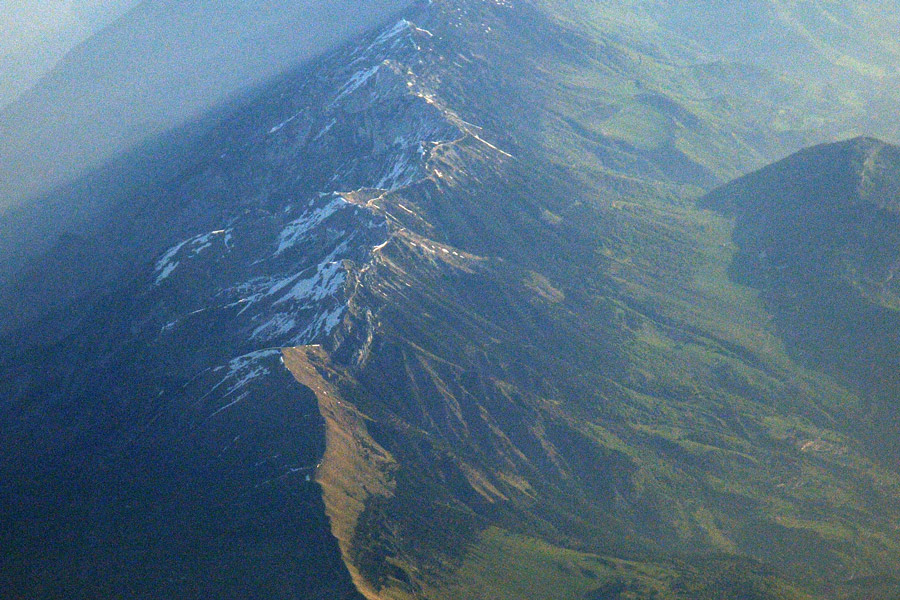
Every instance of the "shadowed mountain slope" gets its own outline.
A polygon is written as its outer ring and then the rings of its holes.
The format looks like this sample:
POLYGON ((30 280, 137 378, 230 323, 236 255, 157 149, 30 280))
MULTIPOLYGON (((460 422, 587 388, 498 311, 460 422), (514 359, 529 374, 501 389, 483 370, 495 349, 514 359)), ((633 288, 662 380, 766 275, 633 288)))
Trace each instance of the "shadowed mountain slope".
POLYGON ((721 188, 705 198, 703 204, 735 218, 734 242, 739 249, 731 268, 733 278, 758 288, 773 313, 782 336, 797 357, 815 368, 832 373, 871 400, 870 424, 886 434, 878 437, 876 447, 896 460, 900 455, 896 435, 891 435, 897 414, 895 396, 900 356, 898 343, 900 299, 895 279, 900 247, 900 149, 873 139, 861 138, 848 142, 812 148, 721 188))
POLYGON ((0 212, 14 208, 76 178, 157 135, 181 125, 308 60, 318 56, 376 26, 409 5, 411 0, 370 0, 363 11, 358 2, 263 0, 225 4, 203 0, 157 0, 140 2, 115 21, 68 52, 56 66, 14 102, 0 109, 0 136, 5 141, 0 149, 0 212))

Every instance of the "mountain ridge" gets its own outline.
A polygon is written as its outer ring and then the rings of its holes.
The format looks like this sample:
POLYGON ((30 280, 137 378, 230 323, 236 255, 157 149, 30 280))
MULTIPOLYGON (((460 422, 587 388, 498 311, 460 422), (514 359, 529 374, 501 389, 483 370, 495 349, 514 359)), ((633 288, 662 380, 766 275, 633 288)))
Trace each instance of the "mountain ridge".
POLYGON ((16 516, 2 543, 17 550, 0 564, 15 592, 38 589, 45 596, 90 597, 100 580, 109 594, 136 584, 135 596, 265 592, 273 598, 329 593, 382 598, 584 598, 853 597, 852 581, 864 574, 888 596, 900 549, 893 537, 900 482, 883 458, 870 452, 871 432, 844 426, 863 414, 863 400, 833 378, 797 363, 781 345, 763 298, 727 274, 738 247, 732 222, 695 206, 691 196, 728 172, 714 153, 763 155, 790 147, 773 128, 745 138, 752 119, 729 126, 672 90, 649 96, 615 66, 655 62, 609 40, 592 40, 531 5, 471 1, 425 5, 268 89, 214 134, 207 158, 146 200, 148 230, 115 223, 98 239, 143 244, 140 261, 97 290, 90 306, 62 305, 56 337, 6 337, 0 357, 3 445, 24 450, 0 459, 0 472, 17 493, 3 509, 16 516), (97 544, 118 549, 84 574, 67 557, 91 561, 97 544), (622 86, 613 109, 594 95, 610 81, 622 86), (42 523, 50 535, 38 540, 23 531, 29 521, 42 523), (667 169, 674 152, 700 169, 667 169), (713 149, 699 155, 691 144, 703 138, 713 149))

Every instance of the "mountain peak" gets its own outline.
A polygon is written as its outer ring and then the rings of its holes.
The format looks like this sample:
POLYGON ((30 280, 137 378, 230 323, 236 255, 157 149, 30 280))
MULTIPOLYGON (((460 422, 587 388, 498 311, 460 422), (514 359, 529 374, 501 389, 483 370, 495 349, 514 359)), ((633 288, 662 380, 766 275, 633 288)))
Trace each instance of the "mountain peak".
MULTIPOLYGON (((778 324, 780 332, 796 356, 810 366, 835 374, 855 389, 873 397, 873 413, 886 423, 893 419, 892 391, 896 387, 900 361, 895 336, 900 326, 900 280, 896 277, 900 263, 900 148, 871 137, 863 137, 809 148, 713 191, 702 200, 700 205, 722 212, 734 220, 733 241, 737 248, 730 270, 734 280, 757 288, 778 324)), ((883 442, 882 451, 896 460, 897 446, 888 435, 883 442)))
POLYGON ((821 209, 828 207, 837 210, 860 203, 868 203, 885 210, 900 212, 900 148, 873 137, 862 136, 846 140, 813 146, 720 187, 705 196, 700 202, 701 206, 733 215, 745 210, 772 211, 771 214, 789 207, 817 206, 821 209))

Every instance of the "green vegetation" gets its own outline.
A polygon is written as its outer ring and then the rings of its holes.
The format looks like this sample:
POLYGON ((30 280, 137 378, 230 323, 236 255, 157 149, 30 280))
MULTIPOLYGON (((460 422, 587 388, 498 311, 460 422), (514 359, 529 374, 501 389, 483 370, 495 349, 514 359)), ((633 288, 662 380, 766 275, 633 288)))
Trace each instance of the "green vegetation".
POLYGON ((433 597, 442 600, 466 597, 475 600, 517 600, 523 598, 538 598, 550 600, 719 600, 726 598, 737 600, 806 600, 810 597, 796 589, 781 583, 772 570, 754 562, 723 556, 650 564, 582 553, 550 546, 535 539, 507 534, 497 529, 487 529, 467 556, 464 564, 433 597))

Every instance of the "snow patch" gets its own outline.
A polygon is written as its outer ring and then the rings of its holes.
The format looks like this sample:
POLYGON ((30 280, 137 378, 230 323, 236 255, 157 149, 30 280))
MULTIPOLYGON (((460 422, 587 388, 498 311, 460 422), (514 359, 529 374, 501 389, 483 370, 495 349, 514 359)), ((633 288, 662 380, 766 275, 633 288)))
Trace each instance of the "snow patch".
POLYGON ((330 202, 319 208, 305 214, 300 218, 288 224, 279 235, 278 246, 275 255, 279 255, 305 239, 308 233, 336 212, 350 204, 341 195, 335 195, 330 202))
POLYGON ((269 135, 276 133, 282 129, 287 125, 299 117, 301 113, 297 113, 280 123, 270 128, 268 132, 269 135))
POLYGON ((341 89, 332 104, 333 105, 358 89, 380 70, 381 64, 365 69, 363 69, 355 73, 351 78, 341 89))
POLYGON ((332 118, 318 133, 313 139, 313 141, 317 141, 327 134, 337 122, 336 118, 332 118))
POLYGON ((411 29, 411 23, 405 19, 401 19, 389 30, 383 33, 374 41, 373 46, 377 45, 381 45, 390 40, 397 37, 402 33, 411 29))
POLYGON ((182 247, 191 241, 190 239, 181 242, 168 250, 156 264, 155 269, 157 276, 155 281, 155 285, 159 285, 164 280, 175 270, 179 263, 178 261, 173 261, 174 256, 180 251, 182 247))
POLYGON ((400 153, 394 159, 389 170, 379 181, 375 187, 381 189, 392 191, 405 187, 415 182, 420 170, 418 165, 410 162, 410 157, 404 153, 400 153))
POLYGON ((281 350, 276 348, 271 348, 254 351, 230 360, 228 364, 229 371, 225 378, 234 376, 249 365, 269 357, 281 355, 281 350))
POLYGON ((179 264, 178 260, 164 265, 161 271, 159 271, 155 281, 155 285, 159 285, 163 281, 176 269, 179 264))
POLYGON ((296 344, 304 344, 322 335, 328 335, 340 322, 342 316, 346 309, 346 306, 338 306, 332 310, 321 313, 304 331, 294 342, 296 344))
POLYGON ((298 303, 304 303, 320 301, 333 295, 339 291, 346 278, 341 262, 337 261, 319 263, 315 274, 311 277, 298 281, 289 292, 274 303, 276 305, 291 301, 298 303))
POLYGON ((212 237, 226 234, 226 230, 217 230, 200 236, 191 242, 191 257, 197 256, 198 254, 212 245, 212 237))
POLYGON ((371 252, 373 253, 373 254, 378 252, 385 248, 391 241, 392 238, 389 238, 382 243, 372 248, 371 252))
MULTIPOLYGON (((248 384, 257 379, 271 373, 270 368, 258 363, 262 360, 282 354, 279 349, 265 349, 252 352, 233 359, 227 365, 228 371, 224 378, 211 389, 204 397, 208 396, 220 388, 225 387, 225 391, 220 398, 225 399, 234 396, 231 401, 219 408, 209 415, 209 419, 248 397, 250 392, 247 388, 248 384)), ((220 371, 226 367, 219 367, 213 371, 220 371)))
POLYGON ((187 247, 191 253, 185 258, 193 258, 197 256, 212 245, 212 241, 214 237, 223 236, 223 241, 226 246, 230 248, 232 229, 227 230, 217 230, 204 234, 200 234, 179 243, 167 250, 164 254, 157 262, 155 266, 156 279, 154 285, 158 285, 170 276, 180 264, 181 260, 175 260, 183 248, 187 247))
POLYGON ((359 53, 360 55, 350 64, 356 64, 370 57, 376 49, 382 49, 390 42, 389 50, 397 47, 403 40, 400 35, 406 32, 411 31, 413 27, 411 23, 405 19, 401 19, 390 29, 383 32, 367 47, 359 53))
POLYGON ((271 339, 285 335, 291 332, 297 325, 296 319, 292 315, 285 313, 277 313, 268 321, 255 329, 251 335, 251 339, 258 339, 262 338, 271 339))

